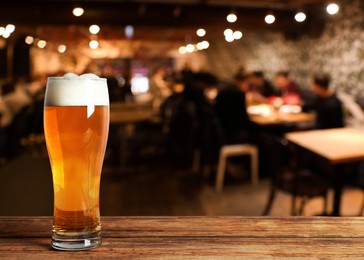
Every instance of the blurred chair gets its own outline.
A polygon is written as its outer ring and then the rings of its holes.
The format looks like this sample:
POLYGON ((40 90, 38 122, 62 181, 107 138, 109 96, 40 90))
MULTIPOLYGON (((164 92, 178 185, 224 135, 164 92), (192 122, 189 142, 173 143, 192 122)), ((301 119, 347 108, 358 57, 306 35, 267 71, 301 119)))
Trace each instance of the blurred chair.
POLYGON ((263 138, 269 157, 269 167, 271 171, 271 185, 269 197, 263 213, 263 215, 269 215, 277 191, 282 191, 292 195, 291 210, 291 215, 303 215, 305 204, 310 199, 318 197, 322 197, 324 201, 323 215, 326 215, 327 201, 327 196, 330 186, 326 180, 320 177, 319 173, 307 168, 301 167, 298 164, 294 162, 294 152, 290 148, 286 140, 281 137, 266 134, 263 138), (296 202, 299 197, 302 200, 297 210, 296 202))
POLYGON ((251 159, 251 180, 253 185, 258 185, 258 149, 255 145, 247 144, 234 144, 232 145, 224 145, 220 150, 216 180, 215 188, 216 192, 222 192, 225 173, 226 166, 226 162, 228 157, 237 156, 250 155, 251 159))

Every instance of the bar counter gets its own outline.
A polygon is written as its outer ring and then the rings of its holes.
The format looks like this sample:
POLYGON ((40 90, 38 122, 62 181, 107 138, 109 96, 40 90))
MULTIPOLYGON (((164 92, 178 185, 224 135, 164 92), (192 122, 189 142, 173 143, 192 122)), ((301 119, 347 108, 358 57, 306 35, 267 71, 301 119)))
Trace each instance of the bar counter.
POLYGON ((52 217, 8 217, 2 216, 0 220, 0 259, 105 259, 109 258, 142 259, 233 259, 279 259, 296 257, 302 259, 351 259, 364 257, 364 218, 358 217, 102 217, 103 242, 102 246, 91 250, 74 252, 55 251, 50 246, 52 217))

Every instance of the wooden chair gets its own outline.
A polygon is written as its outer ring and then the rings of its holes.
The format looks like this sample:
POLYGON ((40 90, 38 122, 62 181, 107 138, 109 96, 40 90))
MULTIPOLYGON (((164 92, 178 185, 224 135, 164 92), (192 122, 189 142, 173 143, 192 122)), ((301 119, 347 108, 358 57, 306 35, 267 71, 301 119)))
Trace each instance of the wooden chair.
POLYGON ((323 214, 326 215, 327 201, 327 194, 330 187, 329 183, 318 174, 311 169, 300 167, 299 165, 292 162, 292 152, 289 148, 287 141, 281 137, 271 135, 267 135, 263 138, 268 153, 269 167, 271 176, 271 187, 268 201, 262 215, 269 215, 277 191, 282 191, 292 195, 291 210, 291 215, 303 215, 305 203, 310 199, 317 197, 322 197, 324 200, 324 205, 323 214), (299 197, 301 200, 301 204, 297 210, 296 202, 299 197))
POLYGON ((251 180, 253 185, 258 185, 258 149, 255 145, 247 144, 234 144, 232 145, 225 145, 220 149, 218 165, 215 187, 216 192, 222 192, 226 166, 226 162, 228 157, 237 156, 250 155, 251 159, 251 180))

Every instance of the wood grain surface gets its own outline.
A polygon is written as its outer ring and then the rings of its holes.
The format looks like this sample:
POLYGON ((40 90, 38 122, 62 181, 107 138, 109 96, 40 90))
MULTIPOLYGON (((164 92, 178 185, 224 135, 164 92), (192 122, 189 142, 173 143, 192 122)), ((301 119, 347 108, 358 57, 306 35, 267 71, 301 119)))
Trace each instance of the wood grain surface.
POLYGON ((287 140, 311 151, 327 159, 333 164, 357 161, 364 159, 364 131, 362 130, 350 128, 336 128, 334 129, 312 130, 288 133, 286 135, 287 140))
POLYGON ((61 259, 65 258, 78 259, 103 259, 107 258, 146 259, 242 259, 276 259, 296 257, 302 259, 348 259, 364 257, 364 218, 356 217, 245 217, 102 217, 103 243, 101 247, 87 251, 71 252, 62 252, 51 249, 50 244, 52 217, 0 217, 0 259, 61 259))

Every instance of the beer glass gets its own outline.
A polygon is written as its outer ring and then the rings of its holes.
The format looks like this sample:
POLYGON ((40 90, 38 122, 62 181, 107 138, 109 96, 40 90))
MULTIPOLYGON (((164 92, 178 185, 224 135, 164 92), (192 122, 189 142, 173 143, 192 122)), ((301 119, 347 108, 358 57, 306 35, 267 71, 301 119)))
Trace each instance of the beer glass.
POLYGON ((106 79, 100 78, 92 74, 86 74, 79 76, 72 73, 68 73, 61 77, 49 77, 47 83, 44 106, 44 126, 46 143, 52 171, 54 194, 54 211, 51 247, 60 250, 74 251, 98 247, 101 243, 101 229, 99 205, 99 193, 101 173, 108 135, 109 121, 109 97, 106 79))

